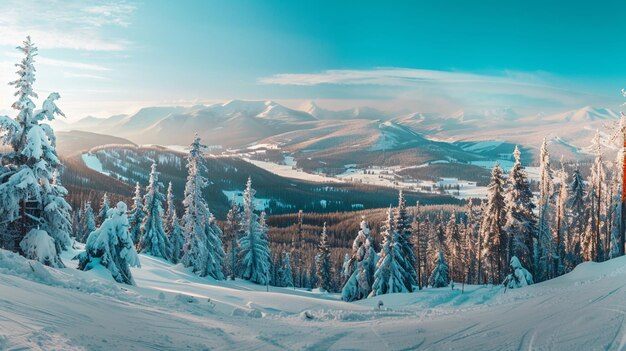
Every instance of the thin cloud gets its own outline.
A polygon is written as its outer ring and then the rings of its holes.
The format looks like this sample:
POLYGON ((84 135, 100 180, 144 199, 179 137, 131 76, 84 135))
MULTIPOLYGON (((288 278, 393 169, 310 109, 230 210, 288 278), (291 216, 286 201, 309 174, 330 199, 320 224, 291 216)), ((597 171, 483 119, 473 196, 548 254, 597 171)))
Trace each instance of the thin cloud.
POLYGON ((45 5, 45 12, 42 4, 34 1, 22 0, 0 2, 0 13, 4 14, 0 22, 0 45, 14 46, 19 43, 28 35, 32 37, 40 48, 55 48, 94 51, 123 51, 130 45, 129 41, 111 36, 105 29, 111 27, 128 27, 136 10, 136 5, 123 1, 53 1, 45 5), (33 17, 37 12, 42 15, 33 17))
POLYGON ((585 101, 593 101, 595 97, 587 92, 572 90, 570 84, 563 79, 545 72, 526 72, 504 71, 488 74, 482 74, 465 72, 403 68, 376 68, 367 70, 328 70, 317 73, 292 73, 278 74, 258 79, 259 84, 301 87, 305 90, 323 91, 330 85, 342 87, 353 97, 377 95, 380 99, 394 99, 401 98, 408 101, 417 101, 423 106, 429 106, 433 109, 454 106, 454 108, 471 109, 498 108, 505 106, 512 106, 522 109, 532 108, 535 104, 540 103, 542 107, 553 108, 561 108, 574 105, 585 101), (435 107, 431 101, 438 101, 435 107))
POLYGON ((89 79, 104 80, 108 80, 108 78, 98 75, 86 73, 64 72, 64 77, 69 78, 84 78, 89 79))
MULTIPOLYGON (((54 67, 69 68, 80 70, 89 71, 110 71, 110 69, 106 67, 99 65, 73 61, 54 59, 48 58, 41 55, 37 55, 35 59, 37 65, 41 65, 54 67)), ((17 52, 5 52, 4 55, 11 58, 15 59, 15 62, 19 62, 20 59, 24 56, 16 51, 17 52)))
POLYGON ((545 86, 538 79, 534 78, 532 80, 524 81, 519 80, 521 74, 509 73, 501 76, 491 75, 482 75, 470 73, 445 71, 403 68, 377 68, 369 70, 329 70, 318 73, 292 74, 278 74, 268 77, 259 78, 259 82, 263 84, 293 85, 308 86, 326 84, 351 85, 372 85, 405 86, 427 83, 443 83, 452 84, 456 83, 473 84, 482 83, 499 84, 545 86))

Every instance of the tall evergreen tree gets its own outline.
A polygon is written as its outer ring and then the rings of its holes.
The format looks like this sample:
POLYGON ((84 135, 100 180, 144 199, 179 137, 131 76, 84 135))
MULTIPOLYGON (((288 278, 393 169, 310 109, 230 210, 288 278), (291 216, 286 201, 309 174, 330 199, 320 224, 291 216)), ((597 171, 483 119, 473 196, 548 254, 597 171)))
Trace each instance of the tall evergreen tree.
POLYGON ((450 262, 449 269, 449 276, 454 280, 461 282, 463 279, 462 265, 463 245, 459 228, 456 217, 456 213, 453 211, 446 226, 446 239, 445 237, 448 258, 450 262))
POLYGON ((28 36, 21 46, 17 48, 24 56, 20 63, 16 64, 18 79, 10 83, 17 89, 15 95, 17 99, 12 106, 18 113, 15 119, 0 115, 0 138, 3 144, 11 147, 11 151, 5 152, 0 159, 0 247, 20 252, 28 258, 38 260, 50 266, 64 267, 59 255, 59 251, 69 246, 69 213, 71 209, 64 198, 67 192, 61 184, 55 181, 55 174, 62 166, 56 152, 56 138, 50 125, 44 122, 54 120, 57 115, 64 116, 63 112, 56 106, 55 101, 60 98, 59 93, 51 93, 42 105, 42 109, 36 111, 32 98, 37 98, 37 94, 32 90, 35 79, 34 59, 37 54, 37 49, 28 36), (37 245, 45 242, 50 245, 37 245))
POLYGON ((81 234, 79 241, 86 243, 88 237, 90 233, 96 230, 95 217, 93 209, 90 201, 87 201, 84 206, 84 216, 83 214, 81 229, 82 229, 81 234))
POLYGON ((168 237, 171 249, 171 256, 170 258, 171 262, 176 263, 180 262, 183 254, 183 250, 185 243, 185 238, 184 233, 175 209, 171 211, 170 217, 171 223, 168 227, 169 228, 168 237))
POLYGON ((189 155, 187 157, 187 166, 188 174, 185 188, 183 204, 185 212, 182 218, 183 227, 185 234, 185 243, 183 251, 182 263, 187 267, 191 267, 194 272, 201 276, 210 276, 216 279, 224 279, 222 268, 225 256, 221 240, 222 232, 216 225, 215 220, 209 209, 207 204, 203 197, 203 192, 208 184, 208 180, 203 175, 207 170, 203 154, 207 146, 200 143, 200 138, 196 136, 190 147, 189 155))
POLYGON ((554 265, 553 270, 557 276, 564 273, 564 261, 566 253, 566 245, 564 241, 567 235, 568 230, 567 223, 567 209, 568 195, 567 173, 563 164, 563 160, 561 160, 561 168, 557 173, 556 178, 558 182, 556 189, 556 200, 554 216, 554 220, 555 224, 554 229, 555 253, 554 265))
POLYGON ((156 169, 156 163, 152 163, 149 181, 144 198, 144 207, 146 214, 143 220, 141 228, 142 234, 138 244, 138 248, 139 252, 167 259, 171 259, 171 249, 169 240, 164 228, 163 221, 164 212, 162 206, 162 202, 166 199, 160 190, 162 185, 158 179, 159 173, 156 169))
POLYGON ((176 210, 174 201, 174 197, 171 180, 168 184, 168 186, 165 201, 166 205, 165 206, 165 215, 163 219, 165 230, 169 234, 170 226, 173 222, 172 217, 176 210))
POLYGON ((281 255, 282 258, 279 272, 279 276, 278 283, 275 285, 282 287, 294 287, 293 280, 293 276, 289 252, 283 251, 281 255))
POLYGON ((407 212, 406 203, 402 189, 400 188, 398 204, 395 214, 395 223, 401 252, 404 258, 403 263, 404 264, 403 268, 406 273, 404 283, 407 291, 412 292, 413 290, 413 286, 417 285, 417 274, 415 270, 416 262, 415 253, 412 240, 411 219, 407 212))
POLYGON ((429 281, 429 285, 435 288, 439 288, 448 286, 450 281, 449 276, 449 272, 447 263, 444 254, 443 249, 440 245, 435 265, 433 271, 430 276, 429 281))
POLYGON ((107 217, 108 210, 110 209, 110 204, 108 196, 109 195, 105 192, 103 195, 96 220, 96 225, 101 225, 107 217))
POLYGON ((541 146, 540 153, 539 184, 539 202, 538 207, 539 213, 538 220, 537 249, 539 257, 539 266, 535 267, 539 278, 548 279, 555 277, 557 273, 556 268, 556 258, 557 256, 551 232, 550 224, 551 200, 553 196, 554 187, 553 180, 553 172, 551 168, 549 152, 547 146, 547 141, 545 137, 541 146))
POLYGON ((568 209, 568 230, 565 244, 566 248, 566 270, 571 271, 576 265, 582 261, 582 242, 585 235, 585 231, 587 222, 586 200, 587 196, 586 191, 586 183, 582 176, 581 172, 577 166, 572 175, 572 182, 569 184, 568 199, 567 205, 568 209))
POLYGON ((499 281, 502 274, 503 262, 507 239, 504 229, 506 218, 506 210, 504 200, 502 169, 497 163, 492 170, 485 207, 482 224, 480 228, 481 250, 481 259, 479 259, 479 266, 484 259, 489 271, 489 278, 491 282, 499 281))
POLYGON ((225 238, 225 242, 228 246, 226 251, 227 259, 227 273, 230 279, 233 280, 238 276, 238 267, 239 243, 238 245, 240 229, 240 209, 235 200, 234 194, 231 201, 231 207, 227 214, 224 230, 225 238))
POLYGON ((342 300, 347 301, 359 300, 367 297, 371 291, 372 280, 375 270, 376 258, 376 254, 371 244, 370 231, 364 217, 360 224, 360 229, 352 245, 352 251, 347 262, 344 266, 344 274, 347 278, 342 288, 342 300))
POLYGON ((399 242, 399 236, 395 229, 394 221, 391 206, 387 211, 387 217, 383 229, 383 241, 379 256, 371 292, 369 296, 374 296, 392 293, 406 292, 408 291, 405 284, 406 273, 403 268, 405 265, 404 259, 399 242))
MULTIPOLYGON (((535 206, 533 202, 533 196, 525 170, 521 163, 521 153, 516 146, 514 153, 515 162, 510 172, 508 179, 508 185, 505 200, 507 210, 505 230, 508 236, 508 240, 506 252, 506 262, 510 262, 510 257, 517 256, 524 266, 529 267, 531 272, 534 272, 539 266, 543 267, 539 262, 544 262, 547 258, 536 251, 535 244, 537 237, 537 219, 534 213, 535 206)), ((502 281, 504 276, 502 271, 497 281, 502 281)), ((539 269, 542 274, 539 276, 546 274, 539 269)))
POLYGON ((316 256, 317 287, 325 291, 330 292, 332 289, 332 277, 333 273, 331 264, 330 249, 328 239, 326 223, 324 222, 323 228, 322 232, 320 236, 320 241, 318 247, 318 252, 316 256))
POLYGON ((132 239, 135 245, 138 244, 141 237, 141 226, 146 215, 143 206, 143 197, 141 194, 141 188, 138 181, 136 184, 134 195, 132 199, 133 203, 129 215, 129 231, 132 239))
POLYGON ((621 251, 623 247, 621 235, 623 230, 622 225, 622 187, 624 151, 622 147, 617 153, 616 159, 613 163, 613 170, 611 178, 611 183, 609 187, 611 196, 609 197, 607 207, 607 223, 609 227, 607 231, 611 238, 607 240, 607 244, 610 243, 610 247, 606 247, 605 251, 610 252, 610 258, 615 258, 622 255, 621 251))
POLYGON ((603 254, 601 236, 602 226, 604 221, 603 200, 605 190, 604 185, 606 176, 605 171, 602 152, 602 145, 599 131, 597 131, 592 141, 592 147, 595 157, 591 170, 590 189, 588 193, 587 203, 589 204, 589 219, 585 236, 583 243, 586 259, 595 261, 597 262, 603 260, 603 254))
POLYGON ((243 197, 243 210, 241 214, 241 222, 240 226, 241 236, 239 240, 241 272, 242 278, 262 285, 268 283, 271 256, 266 232, 265 215, 262 213, 261 219, 255 212, 255 195, 256 191, 252 188, 252 183, 251 178, 248 178, 243 197))

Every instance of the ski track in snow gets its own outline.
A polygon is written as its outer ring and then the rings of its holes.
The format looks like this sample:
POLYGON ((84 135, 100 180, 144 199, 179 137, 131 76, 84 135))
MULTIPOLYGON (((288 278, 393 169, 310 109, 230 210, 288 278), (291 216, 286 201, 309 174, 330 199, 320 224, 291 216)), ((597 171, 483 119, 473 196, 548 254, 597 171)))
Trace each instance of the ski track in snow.
POLYGON ((157 258, 141 255, 142 268, 132 270, 138 286, 120 285, 102 277, 102 272, 81 272, 74 269, 76 262, 69 259, 77 252, 64 253, 63 259, 69 267, 58 271, 34 264, 32 270, 27 261, 18 257, 9 262, 0 250, 0 349, 13 350, 260 350, 344 350, 348 349, 383 350, 623 350, 626 345, 624 325, 626 306, 626 256, 603 263, 585 263, 569 274, 553 280, 521 289, 504 291, 500 287, 465 286, 465 293, 447 288, 422 290, 414 293, 385 295, 352 303, 341 302, 338 295, 272 287, 268 294, 265 287, 239 280, 217 282, 211 279, 197 277, 182 267, 157 258), (375 309, 379 300, 385 302, 382 310, 375 309), (313 319, 301 317, 305 310, 313 319))

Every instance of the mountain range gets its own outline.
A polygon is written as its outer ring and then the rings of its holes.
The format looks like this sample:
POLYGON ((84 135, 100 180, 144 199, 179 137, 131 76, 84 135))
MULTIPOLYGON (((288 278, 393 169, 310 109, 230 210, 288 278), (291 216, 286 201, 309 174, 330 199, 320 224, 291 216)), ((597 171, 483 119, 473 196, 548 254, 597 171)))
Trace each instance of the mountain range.
POLYGON ((77 130, 111 135, 127 139, 139 144, 187 145, 196 132, 206 144, 227 149, 241 149, 256 145, 273 145, 294 155, 302 166, 312 169, 342 167, 346 164, 378 165, 412 165, 441 159, 467 161, 489 157, 497 144, 497 154, 510 152, 516 143, 536 151, 544 137, 548 139, 554 150, 553 154, 573 158, 585 157, 585 151, 596 129, 610 133, 606 126, 619 119, 619 114, 613 110, 587 106, 580 109, 549 115, 522 116, 509 108, 486 110, 479 113, 467 113, 463 111, 449 115, 415 112, 397 116, 371 108, 359 108, 337 111, 322 108, 313 102, 306 103, 300 110, 287 107, 273 101, 254 101, 232 100, 225 103, 184 107, 146 107, 131 115, 116 115, 106 118, 86 117, 76 122, 58 127, 62 130, 77 130), (480 147, 472 148, 472 143, 483 143, 480 147))

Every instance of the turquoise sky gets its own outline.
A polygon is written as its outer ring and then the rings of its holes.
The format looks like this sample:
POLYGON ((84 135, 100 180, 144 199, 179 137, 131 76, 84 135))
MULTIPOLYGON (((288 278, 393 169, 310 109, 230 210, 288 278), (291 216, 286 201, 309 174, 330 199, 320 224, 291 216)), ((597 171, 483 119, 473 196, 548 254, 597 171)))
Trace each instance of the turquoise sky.
MULTIPOLYGON (((131 112, 143 106, 156 105, 207 103, 231 99, 273 99, 295 107, 307 100, 316 100, 322 106, 337 108, 367 105, 392 110, 410 110, 451 113, 460 110, 477 112, 509 107, 522 114, 558 111, 589 105, 617 108, 622 101, 619 90, 626 85, 626 34, 624 30, 626 1, 293 1, 9 1, 0 3, 0 78, 4 83, 13 79, 15 70, 11 65, 20 58, 13 48, 29 33, 40 48, 37 89, 44 94, 53 90, 62 93, 60 104, 73 119, 92 114, 101 116, 123 112, 131 112), (46 13, 35 20, 35 13, 46 13)), ((12 101, 11 87, 1 85, 2 108, 8 109, 12 101)))

